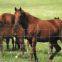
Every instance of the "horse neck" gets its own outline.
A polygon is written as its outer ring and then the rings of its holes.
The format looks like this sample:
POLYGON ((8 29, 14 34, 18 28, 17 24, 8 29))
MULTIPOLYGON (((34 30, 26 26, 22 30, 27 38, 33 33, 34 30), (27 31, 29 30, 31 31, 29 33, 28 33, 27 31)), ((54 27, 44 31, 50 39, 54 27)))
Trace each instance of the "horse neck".
POLYGON ((26 14, 28 21, 29 24, 34 24, 38 22, 38 18, 35 17, 26 12, 26 14))

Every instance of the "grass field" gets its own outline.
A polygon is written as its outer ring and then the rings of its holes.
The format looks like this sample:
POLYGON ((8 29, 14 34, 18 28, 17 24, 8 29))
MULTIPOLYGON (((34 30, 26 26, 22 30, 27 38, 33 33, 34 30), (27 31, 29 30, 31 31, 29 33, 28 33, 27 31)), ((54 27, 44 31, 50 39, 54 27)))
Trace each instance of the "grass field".
MULTIPOLYGON (((53 19, 54 17, 58 17, 62 18, 62 0, 0 0, 0 14, 8 12, 9 13, 14 13, 14 8, 17 7, 19 8, 20 6, 27 12, 28 12, 33 15, 41 19, 53 19)), ((29 55, 27 52, 24 56, 24 57, 15 58, 15 57, 19 51, 12 52, 10 51, 11 52, 5 51, 4 52, 4 56, 2 57, 0 57, 1 61, 0 59, 0 62, 29 62, 29 55)), ((37 46, 37 53, 39 60, 39 62, 47 62, 48 58, 49 44, 47 43, 40 43, 42 44, 38 43, 37 46)), ((59 54, 54 58, 53 62, 62 62, 62 52, 59 52, 61 53, 57 53, 59 54)), ((60 47, 62 44, 61 45, 59 41, 60 47)), ((5 49, 5 46, 4 47, 5 49)))

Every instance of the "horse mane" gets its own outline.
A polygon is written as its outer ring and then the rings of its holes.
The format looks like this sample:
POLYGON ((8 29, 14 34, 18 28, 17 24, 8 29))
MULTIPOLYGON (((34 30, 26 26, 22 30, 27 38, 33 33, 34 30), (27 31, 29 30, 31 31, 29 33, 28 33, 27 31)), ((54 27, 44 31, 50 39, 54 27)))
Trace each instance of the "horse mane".
POLYGON ((28 28, 28 20, 26 15, 24 11, 22 11, 19 22, 20 26, 21 24, 23 28, 26 29, 28 28), (21 20, 21 21, 20 22, 20 20, 21 20))
POLYGON ((37 19, 32 22, 38 22, 39 19, 40 21, 40 19, 34 16, 27 12, 25 12, 25 14, 28 18, 28 20, 33 21, 32 20, 33 19, 37 19), (29 19, 31 18, 31 20, 29 19))

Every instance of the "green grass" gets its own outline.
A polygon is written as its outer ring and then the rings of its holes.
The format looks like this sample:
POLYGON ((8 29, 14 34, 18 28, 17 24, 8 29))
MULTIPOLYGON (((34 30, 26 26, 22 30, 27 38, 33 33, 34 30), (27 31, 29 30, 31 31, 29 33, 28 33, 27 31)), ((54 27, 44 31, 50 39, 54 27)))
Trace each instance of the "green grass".
POLYGON ((61 8, 62 4, 62 1, 60 0, 56 0, 58 1, 54 0, 50 1, 51 0, 38 0, 40 1, 36 0, 21 0, 23 1, 19 0, 20 1, 16 0, 8 0, 4 1, 6 0, 1 0, 0 3, 0 13, 7 12, 8 12, 14 13, 14 7, 20 7, 21 6, 24 10, 37 17, 43 19, 50 19, 56 17, 58 17, 58 15, 61 19, 62 15, 61 17, 62 13, 62 6, 61 8))
MULTIPOLYGON (((23 56, 21 55, 22 56, 17 58, 15 57, 17 54, 20 54, 20 51, 6 51, 6 46, 4 45, 4 52, 2 58, 0 54, 0 58, 3 62, 20 62, 21 61, 21 62, 30 62, 30 58, 29 58, 30 57, 29 54, 30 54, 30 51, 26 52, 23 56)), ((37 43, 37 55, 39 59, 39 62, 43 61, 42 62, 47 62, 48 61, 48 56, 49 54, 48 54, 48 51, 49 51, 49 43, 37 43)), ((54 60, 53 60, 54 62, 62 62, 62 52, 59 53, 55 56, 54 60)), ((59 40, 60 47, 62 45, 59 40)), ((10 45, 12 44, 10 43, 10 45)), ((5 44, 5 43, 4 44, 5 44)), ((10 46, 11 47, 11 46, 10 46)), ((27 47, 27 46, 26 47, 27 47)))
MULTIPOLYGON (((14 13, 14 8, 17 7, 19 8, 20 6, 27 12, 28 12, 34 16, 35 16, 41 19, 53 19, 54 17, 58 17, 62 18, 62 0, 0 0, 0 14, 8 12, 9 13, 14 13)), ((17 53, 21 53, 19 51, 11 52, 11 53, 7 51, 4 51, 4 55, 1 59, 1 60, 4 59, 3 62, 29 62, 29 55, 27 52, 24 56, 24 57, 15 58, 15 55, 16 57, 17 53)), ((45 43, 38 43, 37 46, 37 53, 39 60, 39 62, 47 62, 48 58, 48 54, 49 48, 48 49, 49 45, 48 43, 43 44, 45 43)), ((62 52, 58 53, 58 54, 54 59, 53 61, 56 62, 62 62, 62 52)), ((6 48, 5 45, 4 48, 6 48)))

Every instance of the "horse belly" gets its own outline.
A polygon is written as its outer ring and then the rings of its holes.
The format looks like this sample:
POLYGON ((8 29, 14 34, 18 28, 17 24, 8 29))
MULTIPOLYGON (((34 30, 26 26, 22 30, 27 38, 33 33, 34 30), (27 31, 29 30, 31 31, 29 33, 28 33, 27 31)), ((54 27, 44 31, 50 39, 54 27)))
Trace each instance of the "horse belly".
POLYGON ((37 40, 37 42, 48 42, 49 39, 48 38, 44 38, 38 37, 37 40))

